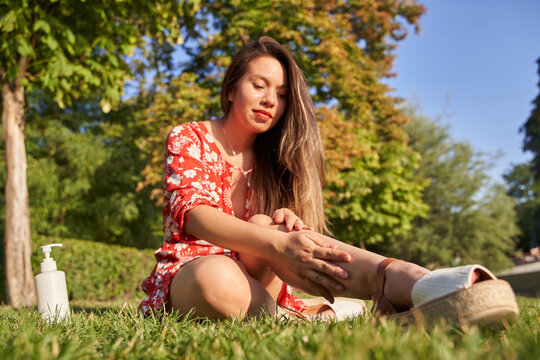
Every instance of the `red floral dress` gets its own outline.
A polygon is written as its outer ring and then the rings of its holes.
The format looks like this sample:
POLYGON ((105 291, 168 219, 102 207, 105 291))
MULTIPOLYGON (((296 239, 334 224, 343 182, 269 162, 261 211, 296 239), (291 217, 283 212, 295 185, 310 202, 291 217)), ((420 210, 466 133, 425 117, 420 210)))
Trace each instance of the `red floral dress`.
MULTIPOLYGON (((221 254, 237 259, 237 253, 228 249, 216 246, 206 241, 184 233, 183 231, 185 212, 200 204, 212 206, 229 215, 234 215, 231 200, 232 172, 234 167, 222 157, 213 137, 202 123, 194 122, 188 124, 178 125, 170 133, 167 139, 165 151, 163 222, 164 236, 163 245, 154 252, 157 264, 148 278, 143 282, 142 288, 148 294, 138 307, 147 314, 151 309, 158 310, 166 303, 171 282, 177 271, 185 264, 201 256, 221 254)), ((292 288, 284 283, 276 303, 299 313, 307 308, 299 298, 292 296, 292 288)), ((248 186, 245 215, 248 213, 250 189, 248 180, 248 186)))

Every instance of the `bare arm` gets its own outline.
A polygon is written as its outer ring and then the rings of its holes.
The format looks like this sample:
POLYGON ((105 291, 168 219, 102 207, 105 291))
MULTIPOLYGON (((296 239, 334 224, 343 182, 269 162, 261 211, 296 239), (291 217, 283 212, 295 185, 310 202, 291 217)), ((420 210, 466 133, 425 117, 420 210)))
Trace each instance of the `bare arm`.
POLYGON ((333 278, 343 278, 345 271, 333 262, 345 262, 350 261, 350 255, 345 252, 329 246, 316 238, 307 236, 309 232, 299 231, 285 232, 270 228, 262 227, 236 218, 207 205, 200 205, 188 211, 185 221, 184 231, 189 234, 208 241, 218 246, 254 256, 268 259, 277 275, 281 277, 284 281, 307 292, 321 295, 332 301, 331 292, 336 292, 336 287, 342 285, 333 278), (285 268, 289 271, 279 271, 285 268), (290 277, 286 274, 295 274, 290 277))

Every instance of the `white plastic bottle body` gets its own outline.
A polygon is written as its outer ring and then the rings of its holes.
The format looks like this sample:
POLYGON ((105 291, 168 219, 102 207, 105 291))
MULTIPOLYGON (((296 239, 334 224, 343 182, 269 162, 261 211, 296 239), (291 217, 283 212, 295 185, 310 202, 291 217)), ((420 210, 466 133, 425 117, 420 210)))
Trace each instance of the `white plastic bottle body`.
POLYGON ((38 305, 38 310, 43 318, 49 322, 54 322, 68 320, 70 315, 65 276, 63 271, 46 271, 35 276, 38 305))

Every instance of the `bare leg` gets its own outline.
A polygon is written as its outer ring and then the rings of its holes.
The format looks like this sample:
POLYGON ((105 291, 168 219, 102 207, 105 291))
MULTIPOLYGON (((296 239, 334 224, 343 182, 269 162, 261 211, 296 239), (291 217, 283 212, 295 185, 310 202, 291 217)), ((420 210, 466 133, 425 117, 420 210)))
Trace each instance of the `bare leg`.
POLYGON ((183 266, 174 277, 170 286, 169 307, 186 315, 193 308, 197 317, 204 317, 212 319, 224 319, 234 317, 242 318, 247 315, 252 316, 260 315, 264 312, 275 316, 276 305, 274 299, 268 292, 262 284, 248 275, 243 265, 238 261, 222 255, 201 257, 183 266))
MULTIPOLYGON (((348 279, 334 279, 344 284, 345 290, 339 291, 334 289, 331 292, 333 296, 341 296, 362 299, 370 299, 372 295, 378 292, 376 280, 377 266, 385 257, 347 244, 323 235, 315 234, 319 237, 324 237, 324 241, 329 245, 335 246, 351 255, 353 261, 346 263, 345 262, 338 264, 349 273, 348 279)), ((415 264, 407 262, 398 262, 389 267, 386 273, 386 282, 384 292, 385 296, 396 306, 406 308, 412 307, 411 293, 414 282, 430 271, 415 264)), ((274 224, 270 217, 263 215, 256 215, 249 221, 259 225, 273 227, 279 230, 280 226, 274 224)), ((272 267, 278 275, 288 270, 273 268, 272 260, 268 258, 267 262, 268 266, 272 267)), ((302 280, 298 278, 298 283, 291 283, 291 285, 301 288, 302 280)), ((294 278, 294 274, 286 274, 287 279, 294 278)))

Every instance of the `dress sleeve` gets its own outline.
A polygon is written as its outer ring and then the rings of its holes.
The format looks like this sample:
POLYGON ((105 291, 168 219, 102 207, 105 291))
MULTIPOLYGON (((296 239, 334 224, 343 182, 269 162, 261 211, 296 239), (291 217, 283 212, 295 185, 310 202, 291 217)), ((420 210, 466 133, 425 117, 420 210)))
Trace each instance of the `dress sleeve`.
POLYGON ((204 153, 207 148, 197 133, 190 126, 178 126, 172 130, 167 138, 165 152, 164 187, 165 206, 169 207, 170 215, 175 223, 177 232, 182 234, 186 212, 196 206, 203 204, 219 208, 220 198, 215 179, 208 170, 205 159, 209 158, 204 153))

